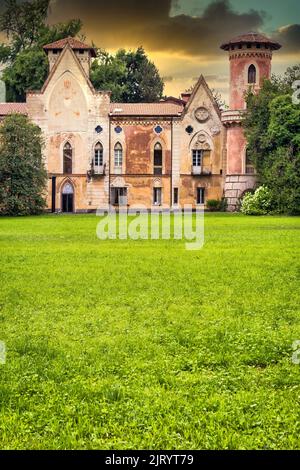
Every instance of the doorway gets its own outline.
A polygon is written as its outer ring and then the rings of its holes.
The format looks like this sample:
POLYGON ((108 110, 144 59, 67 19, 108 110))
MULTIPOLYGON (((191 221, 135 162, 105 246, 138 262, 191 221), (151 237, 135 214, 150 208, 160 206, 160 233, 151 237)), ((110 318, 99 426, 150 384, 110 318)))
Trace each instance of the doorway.
POLYGON ((63 188, 62 193, 62 212, 65 213, 73 213, 74 211, 74 191, 73 187, 70 183, 66 183, 63 188))

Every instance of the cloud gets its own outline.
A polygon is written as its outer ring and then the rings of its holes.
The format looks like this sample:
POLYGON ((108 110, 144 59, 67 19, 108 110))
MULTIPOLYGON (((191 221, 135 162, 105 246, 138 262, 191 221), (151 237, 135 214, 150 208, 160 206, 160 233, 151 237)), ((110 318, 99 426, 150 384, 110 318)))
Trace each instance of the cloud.
POLYGON ((293 24, 291 25, 283 26, 275 33, 273 37, 283 46, 283 53, 300 53, 300 24, 293 24))
POLYGON ((246 13, 239 13, 233 10, 228 0, 215 0, 205 10, 201 16, 193 17, 184 14, 171 16, 172 0, 153 0, 149 1, 133 0, 116 0, 109 2, 102 0, 91 0, 87 3, 82 0, 57 0, 52 9, 52 21, 63 21, 67 18, 79 17, 83 20, 86 33, 89 38, 94 40, 97 45, 110 49, 118 48, 122 45, 126 47, 135 47, 142 44, 148 51, 157 51, 174 52, 185 55, 206 57, 212 55, 221 54, 219 47, 221 43, 235 35, 252 30, 257 30, 263 26, 265 13, 253 10, 246 13))

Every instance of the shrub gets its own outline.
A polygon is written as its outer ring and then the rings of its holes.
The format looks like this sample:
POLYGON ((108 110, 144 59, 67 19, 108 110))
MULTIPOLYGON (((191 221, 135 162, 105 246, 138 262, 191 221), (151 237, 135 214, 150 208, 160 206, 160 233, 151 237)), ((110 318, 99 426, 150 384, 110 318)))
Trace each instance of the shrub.
POLYGON ((207 209, 213 212, 219 211, 221 206, 221 202, 220 200, 210 199, 212 200, 207 200, 206 206, 207 204, 207 209))
POLYGON ((226 198, 222 198, 222 200, 214 200, 216 199, 207 200, 207 201, 206 205, 208 210, 212 212, 226 212, 227 208, 227 200, 226 198))
POLYGON ((269 214, 272 210, 272 197, 271 193, 267 187, 261 186, 256 190, 254 194, 249 193, 243 198, 241 208, 241 212, 246 215, 257 215, 255 216, 265 215, 269 214))

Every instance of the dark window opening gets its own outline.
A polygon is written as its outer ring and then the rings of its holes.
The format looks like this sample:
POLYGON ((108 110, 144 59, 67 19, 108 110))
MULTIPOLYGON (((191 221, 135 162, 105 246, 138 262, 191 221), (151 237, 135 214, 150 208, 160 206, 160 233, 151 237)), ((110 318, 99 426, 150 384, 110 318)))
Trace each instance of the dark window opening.
POLYGON ((66 174, 72 174, 72 164, 73 152, 72 147, 69 142, 67 142, 64 147, 63 154, 63 173, 66 174))
POLYGON ((162 189, 160 188, 154 188, 153 193, 153 201, 154 205, 161 205, 162 201, 162 189))
POLYGON ((256 82, 256 68, 253 64, 249 66, 248 73, 248 83, 251 84, 255 84, 256 82))
POLYGON ((157 143, 154 148, 154 175, 162 175, 163 171, 163 154, 162 147, 160 143, 157 143))
POLYGON ((197 188, 197 204, 199 205, 203 205, 205 202, 205 189, 203 188, 197 188))
POLYGON ((127 188, 123 188, 112 188, 111 193, 111 202, 113 205, 122 206, 126 206, 127 204, 127 188))
POLYGON ((178 205, 179 201, 179 192, 178 188, 174 188, 174 205, 178 205))
POLYGON ((204 205, 205 203, 205 188, 197 188, 197 205, 204 205))

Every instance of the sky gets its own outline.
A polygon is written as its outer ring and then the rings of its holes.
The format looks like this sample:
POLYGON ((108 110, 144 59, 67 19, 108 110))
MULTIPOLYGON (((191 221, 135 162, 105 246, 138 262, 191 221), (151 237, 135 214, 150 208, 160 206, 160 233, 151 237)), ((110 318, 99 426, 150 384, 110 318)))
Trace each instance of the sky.
POLYGON ((134 49, 142 45, 150 58, 154 61, 166 83, 165 94, 176 96, 192 86, 201 73, 205 76, 210 86, 221 92, 226 100, 228 97, 228 85, 229 65, 227 53, 220 49, 220 44, 239 34, 251 31, 260 31, 277 40, 283 45, 282 50, 274 54, 273 71, 277 73, 283 73, 287 67, 300 62, 300 0, 134 0, 51 0, 50 23, 76 18, 82 18, 87 43, 92 41, 98 46, 113 52, 122 47, 134 49))

